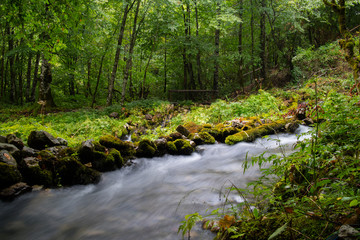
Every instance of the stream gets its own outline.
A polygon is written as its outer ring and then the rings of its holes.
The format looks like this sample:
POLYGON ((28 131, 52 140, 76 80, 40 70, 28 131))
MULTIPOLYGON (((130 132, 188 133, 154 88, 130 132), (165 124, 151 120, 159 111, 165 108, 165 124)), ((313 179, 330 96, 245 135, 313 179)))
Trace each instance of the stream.
MULTIPOLYGON (((219 199, 219 190, 224 184, 229 187, 229 181, 233 182, 237 187, 244 188, 248 182, 257 178, 260 173, 257 167, 251 167, 244 175, 242 166, 244 158, 260 154, 264 152, 275 153, 279 152, 279 145, 290 153, 299 136, 294 134, 273 135, 268 138, 258 139, 252 143, 241 143, 231 146, 220 144, 201 146, 199 151, 189 156, 167 156, 150 159, 136 159, 133 165, 116 171, 103 174, 102 179, 98 185, 75 186, 67 188, 38 191, 23 195, 14 201, 9 203, 0 202, 0 239, 5 240, 99 240, 164 240, 171 240, 182 239, 181 234, 177 234, 178 227, 186 214, 197 212, 204 215, 206 210, 211 210, 224 206, 224 198, 219 199), (277 141, 268 140, 272 138, 281 140, 277 141)), ((192 234, 191 240, 200 240, 213 239, 214 235, 209 231, 202 231, 199 226, 192 234)), ((305 133, 311 129, 301 125, 297 130, 296 134, 305 133)), ((242 202, 241 196, 229 195, 230 200, 234 202, 242 202)), ((308 137, 301 134, 300 138, 308 137)))

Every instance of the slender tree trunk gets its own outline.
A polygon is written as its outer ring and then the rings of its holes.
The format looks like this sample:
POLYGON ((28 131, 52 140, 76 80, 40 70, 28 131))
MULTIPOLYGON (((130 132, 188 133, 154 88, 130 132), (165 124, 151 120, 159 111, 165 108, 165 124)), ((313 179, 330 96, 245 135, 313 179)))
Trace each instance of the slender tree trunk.
MULTIPOLYGON (((9 57, 9 61, 10 79, 10 100, 11 102, 15 102, 16 98, 16 81, 15 62, 15 58, 14 54, 11 54, 9 57)), ((8 43, 8 52, 11 52, 14 48, 13 31, 10 27, 11 26, 7 25, 8 43)))
MULTIPOLYGON (((1 55, 0 68, 0 76, 1 80, 0 85, 0 97, 2 98, 4 95, 5 77, 5 51, 6 47, 5 40, 4 38, 3 42, 1 55)), ((5 34, 2 32, 3 38, 5 34)))
POLYGON ((26 82, 26 89, 25 96, 26 102, 30 102, 30 98, 31 82, 31 76, 32 60, 33 54, 31 50, 28 57, 27 67, 26 82))
POLYGON ((187 15, 185 11, 184 6, 182 6, 183 12, 184 25, 185 37, 185 43, 183 47, 183 64, 184 74, 183 85, 183 89, 188 89, 188 66, 187 51, 186 42, 187 44, 188 29, 189 31, 187 24, 187 15))
POLYGON ((166 47, 167 41, 166 43, 167 39, 165 34, 165 42, 164 46, 165 44, 164 51, 164 93, 166 92, 167 88, 167 45, 166 47))
MULTIPOLYGON (((20 100, 20 104, 23 105, 23 56, 19 54, 18 53, 16 64, 18 71, 18 93, 16 97, 20 100)), ((21 40, 20 45, 22 45, 23 40, 21 40)))
POLYGON ((42 58, 41 73, 40 77, 39 92, 39 100, 40 104, 44 105, 51 108, 56 106, 52 96, 51 89, 52 76, 51 65, 48 59, 43 55, 42 58))
POLYGON ((117 70, 120 57, 121 48, 124 35, 125 28, 126 24, 127 17, 129 10, 129 3, 127 2, 125 7, 122 20, 119 34, 117 47, 115 57, 114 63, 110 79, 109 78, 108 91, 107 101, 106 105, 108 106, 112 105, 113 94, 114 90, 114 86, 117 70))
POLYGON ((243 70, 243 56, 242 58, 243 50, 242 36, 243 34, 243 24, 242 20, 243 16, 243 0, 239 0, 240 9, 239 12, 239 16, 241 21, 239 25, 238 42, 239 63, 238 74, 238 81, 243 90, 244 90, 243 70))
MULTIPOLYGON (((203 89, 201 78, 201 53, 199 48, 196 56, 197 70, 197 80, 200 89, 203 89)), ((196 37, 198 38, 197 40, 199 41, 199 26, 198 13, 197 0, 195 0, 195 9, 196 27, 196 37)))
POLYGON ((90 94, 90 96, 92 95, 91 88, 91 69, 92 65, 92 61, 91 57, 88 61, 87 66, 87 71, 88 69, 87 73, 88 73, 87 75, 88 79, 87 77, 87 82, 85 92, 86 99, 90 94))
POLYGON ((254 44, 255 46, 254 39, 254 21, 253 0, 250 0, 251 17, 250 21, 251 33, 251 63, 252 73, 251 82, 253 83, 255 76, 255 69, 254 52, 254 44))
POLYGON ((262 0, 261 3, 261 8, 260 27, 260 49, 261 69, 261 79, 263 83, 266 83, 267 79, 266 78, 267 65, 266 67, 267 62, 266 55, 266 21, 265 23, 266 17, 265 9, 266 7, 266 0, 262 0))
MULTIPOLYGON (((220 23, 218 19, 218 25, 216 29, 215 30, 215 50, 214 54, 215 58, 214 69, 213 86, 213 90, 216 91, 218 90, 219 72, 219 54, 220 36, 220 23)), ((217 14, 219 18, 220 12, 220 3, 217 3, 217 14)))
POLYGON ((30 101, 33 102, 35 102, 35 94, 39 77, 38 76, 39 67, 41 55, 40 52, 37 52, 36 55, 35 65, 34 69, 33 80, 31 91, 30 101))
POLYGON ((142 85, 141 94, 141 98, 144 98, 145 86, 147 85, 145 85, 147 73, 150 63, 150 62, 152 58, 155 47, 155 43, 154 41, 152 48, 151 53, 148 60, 144 71, 144 75, 142 85))
POLYGON ((100 63, 97 79, 96 85, 94 91, 92 101, 91 108, 93 108, 96 101, 96 97, 98 89, 98 88, 100 81, 102 73, 103 65, 104 60, 106 55, 107 50, 107 48, 102 56, 100 63))
POLYGON ((134 18, 133 28, 131 38, 129 52, 129 56, 126 63, 126 66, 124 74, 121 98, 121 104, 124 104, 126 91, 127 82, 129 77, 129 75, 132 69, 132 64, 133 64, 132 60, 133 56, 133 51, 135 46, 137 33, 137 22, 139 10, 141 2, 141 0, 137 0, 137 4, 135 13, 134 18))

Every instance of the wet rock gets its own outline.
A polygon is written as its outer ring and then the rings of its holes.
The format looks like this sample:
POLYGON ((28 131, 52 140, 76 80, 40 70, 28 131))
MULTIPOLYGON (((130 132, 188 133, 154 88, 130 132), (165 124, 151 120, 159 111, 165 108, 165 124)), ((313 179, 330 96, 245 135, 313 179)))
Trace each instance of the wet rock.
POLYGON ((359 231, 349 225, 342 225, 339 230, 338 237, 342 240, 348 240, 359 239, 360 233, 359 231))
POLYGON ((1 199, 5 201, 11 201, 17 197, 28 192, 32 192, 32 188, 30 186, 23 182, 19 182, 7 188, 3 189, 0 193, 0 199, 1 199))
POLYGON ((32 148, 39 150, 42 150, 46 148, 47 147, 51 147, 61 145, 59 141, 49 133, 45 131, 41 130, 39 131, 32 131, 29 136, 28 139, 28 145, 32 148))
POLYGON ((133 143, 127 141, 123 141, 118 138, 115 137, 110 135, 108 135, 100 137, 100 141, 99 139, 100 144, 108 148, 114 148, 120 152, 123 157, 128 158, 135 156, 136 150, 135 152, 135 147, 133 143))
POLYGON ((52 172, 48 170, 44 169, 41 168, 39 164, 41 160, 35 157, 28 157, 23 160, 23 162, 22 166, 20 170, 26 182, 31 185, 42 185, 46 187, 50 187, 54 185, 53 176, 52 172))
POLYGON ((62 154, 64 154, 64 150, 69 148, 66 146, 56 146, 54 147, 50 147, 45 149, 50 152, 56 156, 58 156, 62 154))
POLYGON ((183 126, 181 125, 179 125, 176 129, 177 132, 185 136, 186 137, 188 137, 190 133, 190 131, 183 126))
POLYGON ((172 132, 169 136, 171 141, 174 141, 178 139, 183 139, 184 137, 181 133, 177 132, 173 133, 172 132))
POLYGON ((194 152, 194 148, 191 146, 189 141, 183 139, 179 139, 174 142, 174 143, 176 147, 177 153, 179 155, 190 155, 194 152))
POLYGON ((314 123, 314 121, 310 118, 306 118, 303 120, 306 125, 309 126, 313 125, 314 123))
POLYGON ((0 143, 7 143, 7 140, 5 136, 1 136, 0 134, 0 143))
POLYGON ((12 185, 21 181, 22 179, 22 177, 20 173, 16 167, 12 165, 7 164, 2 162, 0 162, 0 189, 8 187, 12 185))
POLYGON ((31 148, 24 146, 25 147, 21 150, 21 154, 22 158, 30 157, 34 157, 38 155, 37 154, 39 151, 32 148, 31 148))
POLYGON ((166 154, 167 152, 167 140, 164 138, 159 138, 154 141, 155 144, 157 149, 156 156, 162 156, 166 154))
POLYGON ((232 120, 231 123, 231 127, 239 129, 243 128, 243 126, 244 126, 240 120, 232 120))
POLYGON ((57 140, 59 141, 59 145, 64 146, 68 146, 68 144, 67 140, 66 140, 62 138, 58 137, 57 140))
POLYGON ((300 103, 299 103, 297 108, 296 111, 295 115, 298 120, 302 120, 306 118, 306 110, 307 106, 306 102, 302 102, 300 103))
POLYGON ((78 152, 78 156, 79 156, 81 162, 85 164, 91 162, 93 157, 93 153, 95 149, 95 145, 93 144, 93 140, 88 140, 83 142, 82 141, 80 148, 78 152))
POLYGON ((24 144, 21 139, 16 136, 13 134, 9 134, 6 136, 7 142, 7 143, 11 144, 17 147, 19 150, 23 149, 24 145, 24 144))
POLYGON ((92 167, 92 168, 102 172, 111 171, 115 170, 118 168, 122 167, 124 163, 122 158, 120 152, 115 149, 111 149, 110 152, 106 153, 97 151, 93 152, 92 167))
POLYGON ((294 133, 299 126, 299 123, 295 121, 294 121, 287 123, 285 126, 285 128, 286 132, 293 133, 294 133))
POLYGON ((189 139, 195 142, 196 145, 209 144, 214 144, 216 142, 214 137, 212 136, 207 132, 202 132, 198 133, 192 134, 189 135, 189 139))
POLYGON ((1 150, 0 153, 0 162, 1 162, 17 167, 17 163, 14 157, 6 150, 1 150))
POLYGON ((157 150, 157 148, 154 142, 153 142, 149 140, 145 139, 141 141, 140 142, 138 147, 136 150, 136 156, 139 157, 150 158, 154 157, 157 150))
POLYGON ((0 143, 0 150, 7 150, 9 153, 14 154, 14 153, 19 151, 19 149, 15 146, 11 144, 5 143, 0 143))
POLYGON ((109 117, 112 118, 118 119, 120 116, 121 115, 117 112, 113 112, 109 114, 109 117))

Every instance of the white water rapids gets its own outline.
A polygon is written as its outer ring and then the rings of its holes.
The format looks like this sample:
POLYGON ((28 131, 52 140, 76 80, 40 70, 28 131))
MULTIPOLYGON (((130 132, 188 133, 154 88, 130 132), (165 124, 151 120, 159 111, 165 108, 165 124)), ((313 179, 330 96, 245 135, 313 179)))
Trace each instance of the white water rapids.
MULTIPOLYGON (((260 154, 265 151, 275 153, 279 151, 279 142, 266 139, 259 139, 252 143, 242 143, 232 146, 220 144, 201 146, 204 151, 187 156, 173 156, 167 155, 163 157, 150 159, 137 159, 134 165, 117 171, 103 174, 102 179, 98 185, 75 186, 67 188, 33 192, 22 196, 14 201, 9 203, 0 202, 0 239, 5 240, 135 240, 171 240, 182 239, 181 234, 177 235, 177 230, 185 215, 196 212, 204 214, 207 209, 216 209, 224 204, 223 199, 219 201, 219 189, 227 182, 232 181, 237 187, 244 188, 249 181, 256 179, 259 175, 259 171, 256 167, 248 169, 244 175, 242 166, 244 158, 260 154)), ((270 138, 279 139, 281 145, 291 151, 299 136, 292 134, 271 135, 270 138)), ((190 239, 211 239, 215 236, 208 231, 197 230, 190 239)), ((300 126, 296 133, 300 134, 308 131, 308 127, 300 126)), ((239 196, 234 195, 232 201, 242 201, 239 196)))

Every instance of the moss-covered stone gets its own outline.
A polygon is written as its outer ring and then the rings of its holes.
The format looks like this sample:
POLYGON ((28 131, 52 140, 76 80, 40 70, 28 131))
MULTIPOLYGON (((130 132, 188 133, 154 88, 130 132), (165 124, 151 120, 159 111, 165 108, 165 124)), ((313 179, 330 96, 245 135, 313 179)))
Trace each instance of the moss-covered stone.
POLYGON ((221 129, 215 128, 204 128, 198 133, 204 132, 208 133, 212 136, 218 141, 221 141, 222 139, 222 134, 221 129))
POLYGON ((168 141, 167 144, 167 149, 169 153, 173 155, 177 154, 177 148, 174 142, 172 141, 168 141))
POLYGON ((188 130, 189 130, 190 133, 195 133, 201 131, 202 127, 202 126, 195 124, 197 123, 192 122, 188 122, 184 124, 184 127, 188 130))
POLYGON ((245 141, 248 142, 254 141, 256 138, 271 134, 277 133, 278 132, 282 132, 285 130, 285 126, 288 122, 284 120, 279 120, 281 121, 271 122, 273 123, 264 124, 258 127, 250 129, 250 130, 239 132, 233 135, 228 136, 225 141, 226 144, 231 145, 236 144, 236 143, 245 141))
POLYGON ((111 171, 115 170, 117 168, 114 157, 111 155, 105 153, 103 152, 95 151, 93 152, 92 167, 94 169, 102 172, 111 171))
POLYGON ((21 181, 22 179, 22 177, 20 173, 16 167, 5 163, 0 162, 0 189, 8 187, 12 185, 21 181))
POLYGON ((44 169, 41 169, 39 165, 36 165, 32 166, 23 171, 23 174, 26 182, 31 185, 42 185, 46 187, 50 187, 54 185, 53 176, 52 172, 48 170, 44 169))
POLYGON ((136 151, 136 156, 139 157, 151 158, 154 157, 157 150, 157 148, 154 142, 153 142, 149 140, 145 139, 141 141, 140 141, 139 145, 136 151))
POLYGON ((156 139, 154 142, 156 146, 157 150, 156 152, 156 156, 162 156, 166 154, 167 152, 167 140, 164 138, 158 138, 160 139, 156 139))
POLYGON ((190 155, 194 152, 194 148, 191 145, 189 141, 183 139, 179 139, 174 142, 177 150, 177 154, 182 155, 190 155))
POLYGON ((115 137, 110 135, 105 135, 107 136, 102 136, 99 141, 101 145, 102 145, 108 148, 114 148, 119 151, 123 157, 131 157, 135 155, 136 151, 135 152, 135 147, 131 142, 123 141, 115 137))
POLYGON ((216 141, 214 137, 212 136, 207 132, 202 132, 198 133, 192 133, 189 135, 189 139, 195 142, 196 145, 209 144, 214 144, 216 141))
POLYGON ((56 162, 56 181, 60 184, 65 186, 69 186, 79 184, 84 184, 99 183, 101 175, 98 171, 88 168, 82 164, 73 157, 66 157, 56 162))

